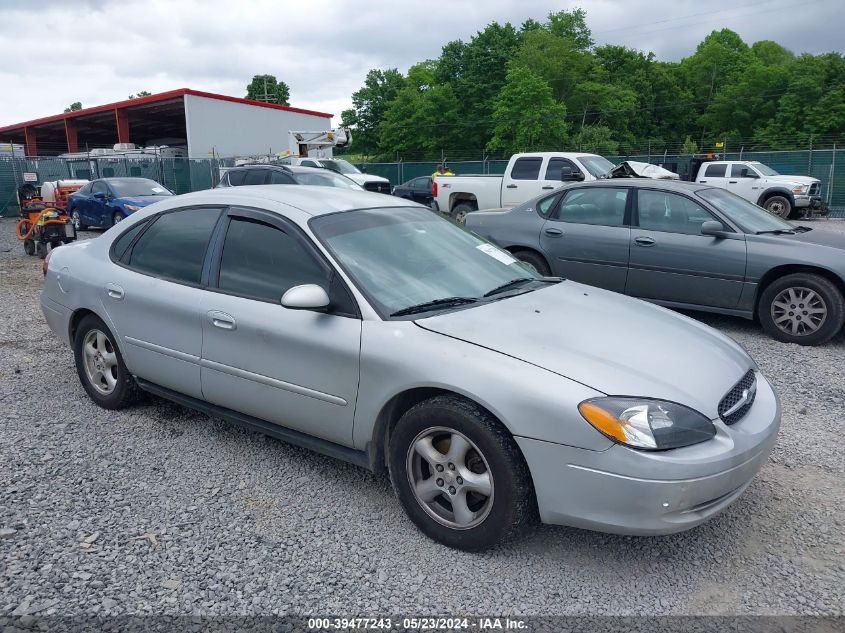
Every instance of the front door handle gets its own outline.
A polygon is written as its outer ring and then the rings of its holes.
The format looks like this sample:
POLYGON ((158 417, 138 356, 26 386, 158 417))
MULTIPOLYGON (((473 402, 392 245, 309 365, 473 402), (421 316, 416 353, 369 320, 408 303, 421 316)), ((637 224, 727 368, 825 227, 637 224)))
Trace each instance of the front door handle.
POLYGON ((736 184, 739 182, 735 180, 730 180, 729 183, 732 184, 736 184))
POLYGON ((700 180, 699 183, 707 183, 707 180, 700 180))
POLYGON ((555 189, 554 188, 554 187, 550 185, 545 185, 547 186, 543 186, 542 189, 547 190, 555 189))
POLYGON ((554 228, 548 228, 543 230, 545 234, 550 237, 559 237, 563 236, 564 232, 560 229, 554 228))
POLYGON ((209 311, 207 314, 209 320, 212 325, 221 329, 228 330, 236 330, 236 320, 230 315, 220 311, 209 311))
POLYGON ((646 246, 644 247, 652 246, 656 243, 654 239, 650 237, 646 236, 635 237, 635 243, 640 246, 646 246))
POLYGON ((511 189, 519 188, 518 187, 518 186, 514 184, 510 184, 506 186, 506 188, 511 189))
POLYGON ((105 288, 108 296, 113 299, 118 300, 122 300, 124 297, 124 291, 122 287, 116 284, 112 283, 107 283, 105 288))

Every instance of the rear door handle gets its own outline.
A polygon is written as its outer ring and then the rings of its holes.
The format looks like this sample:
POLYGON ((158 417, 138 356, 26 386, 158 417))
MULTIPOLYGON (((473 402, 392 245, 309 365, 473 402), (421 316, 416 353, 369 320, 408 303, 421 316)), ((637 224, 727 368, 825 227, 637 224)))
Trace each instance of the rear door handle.
POLYGON ((559 237, 563 236, 564 232, 560 229, 554 228, 548 228, 543 230, 545 234, 550 237, 559 237))
POLYGON ((221 329, 228 330, 236 330, 236 320, 230 315, 220 311, 209 311, 207 314, 209 320, 212 325, 221 329))
POLYGON ((739 182, 735 180, 730 180, 729 183, 732 184, 736 184, 739 182))
POLYGON ((656 243, 654 239, 650 237, 646 236, 635 237, 635 243, 640 246, 652 246, 656 243))
POLYGON ((699 183, 707 183, 707 180, 699 180, 699 183))
POLYGON ((107 283, 105 288, 108 296, 113 299, 118 300, 122 300, 124 297, 124 291, 122 287, 116 284, 112 283, 107 283))
POLYGON ((518 188, 518 186, 514 184, 510 184, 506 186, 506 188, 513 189, 518 188))
POLYGON ((547 186, 543 186, 542 189, 547 190, 555 189, 554 188, 554 187, 550 185, 545 185, 547 186))

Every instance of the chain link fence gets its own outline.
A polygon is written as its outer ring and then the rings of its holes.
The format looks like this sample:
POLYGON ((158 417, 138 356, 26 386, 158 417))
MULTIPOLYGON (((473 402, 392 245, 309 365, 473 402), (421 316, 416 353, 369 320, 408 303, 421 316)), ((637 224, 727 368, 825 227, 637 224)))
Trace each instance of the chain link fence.
MULTIPOLYGON (((0 215, 12 216, 18 213, 18 188, 27 182, 37 185, 46 181, 61 179, 93 179, 107 177, 143 177, 156 180, 177 194, 212 188, 219 180, 221 168, 235 166, 235 158, 210 158, 194 159, 151 157, 111 157, 66 159, 53 157, 35 158, 0 157, 0 215)), ((845 151, 834 149, 754 152, 728 152, 723 159, 759 161, 784 174, 813 176, 821 181, 821 196, 832 208, 831 217, 845 217, 845 151)), ((395 186, 416 177, 431 175, 444 160, 455 174, 503 174, 508 163, 506 159, 450 160, 448 152, 444 152, 438 161, 404 161, 400 155, 395 162, 357 162, 358 167, 367 173, 385 177, 395 186)), ((640 155, 606 156, 613 163, 630 160, 667 165, 682 174, 688 167, 691 155, 645 153, 640 155)))

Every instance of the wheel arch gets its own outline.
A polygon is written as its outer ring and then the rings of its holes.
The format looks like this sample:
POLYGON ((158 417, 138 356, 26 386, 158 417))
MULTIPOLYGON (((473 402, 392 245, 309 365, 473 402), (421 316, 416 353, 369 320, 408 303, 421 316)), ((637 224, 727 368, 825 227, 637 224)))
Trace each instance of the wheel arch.
MULTIPOLYGON (((367 447, 371 470, 375 472, 385 472, 387 468, 387 447, 393 430, 401 417, 409 410, 418 404, 433 397, 443 395, 456 397, 471 402, 485 411, 513 438, 512 430, 492 411, 477 399, 465 394, 447 388, 430 386, 419 386, 406 389, 394 395, 382 407, 375 421, 372 437, 367 447)), ((525 459, 520 450, 521 459, 525 459)))
POLYGON ((794 210, 795 204, 794 195, 788 189, 781 187, 773 187, 765 190, 758 198, 757 205, 761 206, 770 198, 777 195, 782 196, 788 199, 791 206, 794 210))
POLYGON ((518 244, 504 247, 504 249, 514 255, 518 252, 529 252, 534 254, 543 259, 550 270, 552 270, 552 267, 548 258, 540 251, 535 247, 519 245, 518 244))
POLYGON ((477 210, 478 204, 477 196, 470 192, 456 192, 449 195, 449 212, 453 211, 455 206, 463 202, 474 202, 477 210))
POLYGON ((825 278, 836 286, 842 295, 845 296, 845 279, 842 278, 835 272, 823 267, 803 264, 783 264, 785 265, 776 266, 767 271, 761 278, 757 286, 756 294, 754 304, 754 309, 755 319, 759 308, 759 304, 763 293, 769 285, 778 279, 787 275, 799 273, 815 274, 825 278))

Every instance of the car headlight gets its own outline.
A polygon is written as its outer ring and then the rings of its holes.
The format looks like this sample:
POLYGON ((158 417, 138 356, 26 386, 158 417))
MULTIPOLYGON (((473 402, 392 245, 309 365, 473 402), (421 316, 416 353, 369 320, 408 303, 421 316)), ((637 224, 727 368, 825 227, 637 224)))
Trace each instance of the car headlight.
POLYGON ((799 185, 792 188, 792 192, 795 193, 804 193, 809 190, 809 185, 799 185))
POLYGON ((130 212, 134 212, 139 210, 143 207, 140 206, 128 204, 124 204, 124 208, 130 212))
POLYGON ((677 403, 647 398, 617 397, 601 397, 583 401, 578 407, 580 413, 593 427, 613 440, 633 448, 648 450, 663 450, 688 446, 708 440, 715 436, 716 430, 711 421, 701 413, 677 403))

